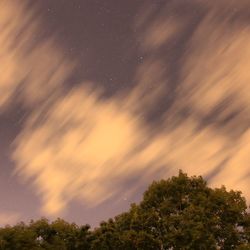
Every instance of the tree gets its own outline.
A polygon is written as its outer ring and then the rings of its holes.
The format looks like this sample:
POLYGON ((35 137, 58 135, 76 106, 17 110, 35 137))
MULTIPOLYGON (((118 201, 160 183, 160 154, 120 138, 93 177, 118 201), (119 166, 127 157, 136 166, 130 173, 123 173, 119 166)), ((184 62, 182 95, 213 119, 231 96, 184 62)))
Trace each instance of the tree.
POLYGON ((209 188, 203 177, 189 177, 180 171, 179 176, 153 183, 145 193, 142 202, 138 205, 133 204, 129 212, 117 216, 115 222, 118 231, 132 230, 138 233, 146 233, 156 240, 161 242, 159 249, 236 249, 237 247, 249 244, 249 215, 247 212, 246 200, 241 196, 241 193, 236 191, 227 191, 225 187, 214 189, 209 188))
POLYGON ((35 221, 31 221, 28 225, 21 223, 11 227, 0 228, 0 250, 24 250, 28 249, 37 250, 45 249, 50 250, 121 250, 148 250, 181 249, 185 250, 192 249, 218 249, 225 250, 229 249, 246 250, 250 250, 250 215, 247 211, 246 202, 239 191, 227 191, 225 187, 217 188, 213 189, 207 186, 206 181, 201 177, 190 177, 180 171, 178 176, 152 183, 144 194, 143 199, 139 204, 132 204, 130 210, 117 216, 113 219, 101 223, 99 227, 90 232, 90 225, 77 226, 75 223, 69 223, 61 219, 57 219, 51 223, 45 218, 35 221))
POLYGON ((25 225, 26 224, 22 222, 12 227, 8 226, 5 227, 0 229, 0 249, 3 250, 27 250, 32 249, 36 250, 40 249, 38 245, 36 243, 36 233, 28 227, 25 225))
POLYGON ((89 225, 79 227, 73 223, 71 224, 61 219, 58 219, 51 223, 47 219, 43 218, 36 221, 31 221, 28 226, 24 223, 20 223, 12 227, 8 226, 0 229, 0 250, 39 250, 43 249, 50 250, 75 250, 90 249, 91 236, 90 227, 89 225))

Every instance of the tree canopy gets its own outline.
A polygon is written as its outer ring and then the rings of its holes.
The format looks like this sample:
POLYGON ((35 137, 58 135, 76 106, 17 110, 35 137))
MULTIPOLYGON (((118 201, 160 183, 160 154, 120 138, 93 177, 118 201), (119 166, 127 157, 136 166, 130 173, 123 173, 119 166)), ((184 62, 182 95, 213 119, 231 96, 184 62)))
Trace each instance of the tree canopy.
POLYGON ((117 250, 182 249, 235 249, 242 250, 250 249, 250 215, 247 209, 246 201, 240 191, 227 191, 224 186, 214 189, 210 188, 202 177, 189 177, 184 172, 180 171, 178 176, 175 176, 166 180, 156 181, 152 183, 144 194, 142 201, 138 204, 131 204, 129 211, 118 215, 116 217, 105 222, 101 222, 99 226, 93 230, 87 225, 79 226, 73 223, 71 224, 61 219, 58 219, 50 223, 47 219, 43 218, 36 221, 31 221, 28 225, 22 222, 14 226, 7 226, 0 229, 0 250, 49 249, 68 250, 88 250, 93 249, 102 250, 117 250))

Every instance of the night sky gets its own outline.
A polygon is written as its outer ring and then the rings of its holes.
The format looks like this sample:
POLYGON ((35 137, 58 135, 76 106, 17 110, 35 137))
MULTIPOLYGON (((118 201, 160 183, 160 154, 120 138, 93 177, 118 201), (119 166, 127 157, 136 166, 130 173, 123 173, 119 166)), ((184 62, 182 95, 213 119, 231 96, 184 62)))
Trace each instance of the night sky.
POLYGON ((144 191, 151 182, 177 174, 180 168, 190 175, 202 175, 212 187, 219 187, 223 184, 230 189, 241 190, 246 198, 250 200, 250 18, 250 2, 246 0, 97 0, 38 0, 34 1, 0 0, 0 225, 15 223, 20 220, 27 221, 45 216, 50 219, 61 217, 69 221, 96 226, 99 222, 128 209, 130 204, 140 200, 144 191))

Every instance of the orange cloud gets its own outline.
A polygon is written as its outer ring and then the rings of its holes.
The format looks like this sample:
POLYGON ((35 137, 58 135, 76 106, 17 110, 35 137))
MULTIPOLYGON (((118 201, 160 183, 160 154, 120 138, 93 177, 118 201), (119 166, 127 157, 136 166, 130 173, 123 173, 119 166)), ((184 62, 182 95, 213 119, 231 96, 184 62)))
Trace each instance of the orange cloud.
POLYGON ((17 223, 20 218, 20 214, 19 213, 11 212, 0 212, 0 225, 3 226, 9 225, 12 224, 17 223))
POLYGON ((18 97, 17 101, 21 101, 26 106, 31 106, 48 98, 52 93, 56 94, 60 89, 67 78, 73 69, 74 63, 65 58, 61 50, 55 43, 52 38, 42 42, 35 42, 42 30, 37 15, 34 11, 30 11, 26 8, 25 1, 21 4, 17 1, 1 1, 0 6, 0 62, 1 66, 0 77, 0 110, 14 100, 13 97, 18 97))
MULTIPOLYGON (((44 208, 45 212, 53 214, 58 212, 63 208, 65 201, 70 200, 74 197, 84 198, 85 202, 98 204, 109 197, 116 192, 116 188, 111 184, 113 179, 122 168, 122 162, 140 139, 140 133, 135 134, 134 132, 139 130, 138 120, 117 104, 115 100, 111 101, 100 101, 96 93, 89 93, 85 88, 81 87, 71 91, 68 95, 57 100, 47 111, 46 117, 39 121, 40 116, 36 117, 31 116, 25 128, 20 135, 17 141, 17 147, 14 157, 18 164, 18 171, 24 178, 35 177, 35 184, 39 192, 43 197, 45 206, 44 208), (38 124, 34 129, 34 121, 38 124)), ((36 110, 35 115, 43 112, 36 110)))

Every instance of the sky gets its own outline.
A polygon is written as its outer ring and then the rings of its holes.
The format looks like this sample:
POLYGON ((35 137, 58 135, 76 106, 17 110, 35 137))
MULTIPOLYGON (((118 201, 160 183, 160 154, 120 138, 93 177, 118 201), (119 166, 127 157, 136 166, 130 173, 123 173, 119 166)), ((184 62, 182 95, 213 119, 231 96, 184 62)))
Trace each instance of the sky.
POLYGON ((127 210, 132 202, 139 202, 143 193, 152 181, 173 176, 181 169, 189 175, 202 175, 211 187, 225 185, 228 189, 241 190, 249 205, 250 195, 250 25, 250 4, 248 0, 81 0, 38 0, 34 1, 0 0, 0 225, 11 224, 44 216, 52 220, 59 217, 71 222, 96 226, 100 222, 127 210))

